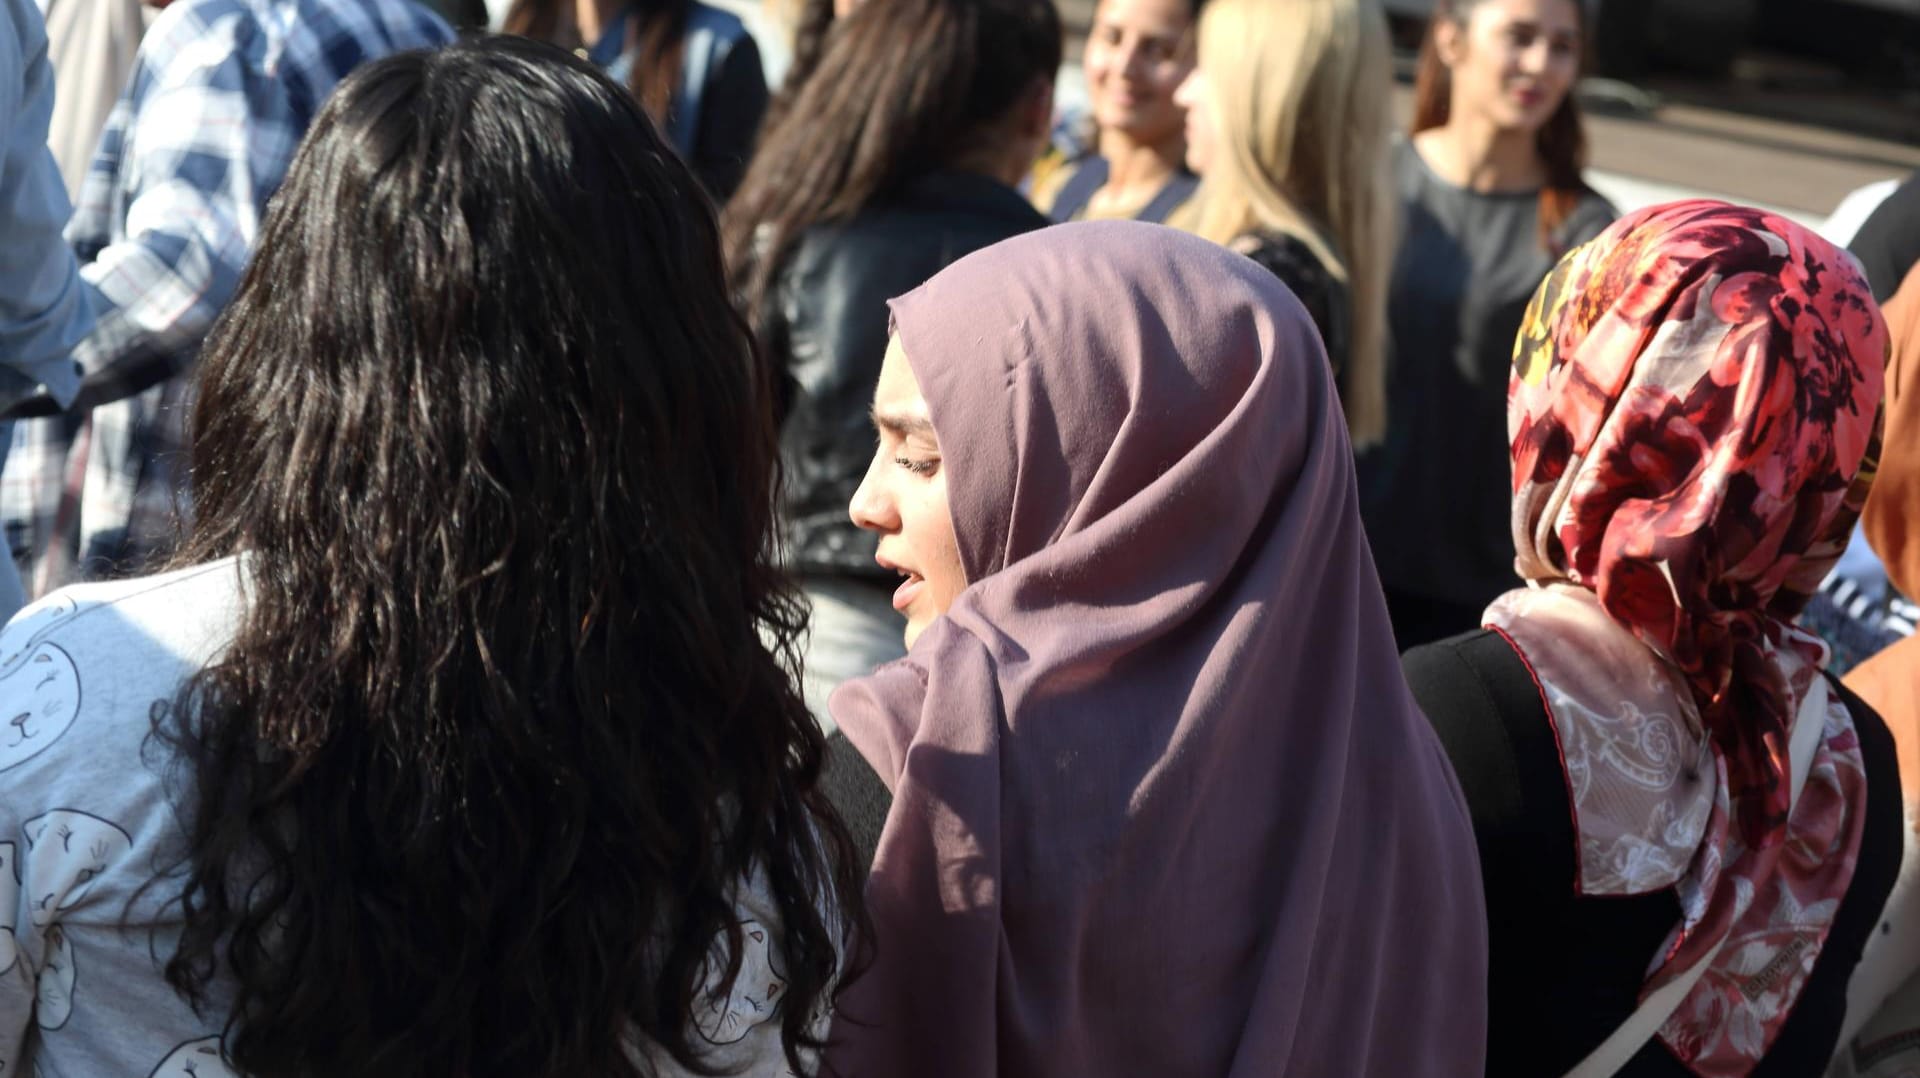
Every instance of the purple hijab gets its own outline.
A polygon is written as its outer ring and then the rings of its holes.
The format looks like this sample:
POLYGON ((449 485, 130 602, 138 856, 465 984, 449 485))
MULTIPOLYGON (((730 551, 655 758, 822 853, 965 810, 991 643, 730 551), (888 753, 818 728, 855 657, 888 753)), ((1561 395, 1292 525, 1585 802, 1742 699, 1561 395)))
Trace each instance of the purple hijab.
POLYGON ((1474 837, 1449 764, 1406 688, 1359 516, 1349 443, 1323 349, 1302 306, 1256 263, 1175 230, 1125 221, 1060 225, 976 252, 892 305, 896 328, 930 408, 948 475, 950 505, 969 587, 903 659, 842 687, 831 700, 835 719, 895 794, 868 888, 879 948, 875 965, 842 998, 832 1060, 848 1076, 1480 1076, 1484 1052, 1486 935, 1474 837))

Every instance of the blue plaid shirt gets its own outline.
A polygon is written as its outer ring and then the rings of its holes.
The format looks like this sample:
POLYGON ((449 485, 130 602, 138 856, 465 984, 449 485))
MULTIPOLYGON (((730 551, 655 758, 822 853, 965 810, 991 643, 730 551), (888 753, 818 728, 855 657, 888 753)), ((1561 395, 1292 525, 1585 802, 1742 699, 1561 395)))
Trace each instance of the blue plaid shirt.
POLYGON ((336 83, 361 62, 405 49, 443 44, 454 36, 443 20, 410 0, 176 0, 155 20, 142 43, 129 84, 110 115, 67 232, 98 316, 98 326, 74 353, 85 376, 82 411, 18 424, 0 488, 0 518, 35 595, 74 578, 132 568, 172 536, 185 470, 180 459, 185 370, 220 310, 234 292, 266 207, 312 117, 336 83))

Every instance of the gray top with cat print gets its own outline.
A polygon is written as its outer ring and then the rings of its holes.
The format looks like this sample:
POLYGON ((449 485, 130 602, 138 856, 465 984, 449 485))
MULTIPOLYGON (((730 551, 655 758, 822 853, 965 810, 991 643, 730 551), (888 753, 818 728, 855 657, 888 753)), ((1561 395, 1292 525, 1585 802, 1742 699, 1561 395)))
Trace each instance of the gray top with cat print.
MULTIPOLYGON (((152 704, 173 698, 185 679, 216 657, 232 638, 243 600, 237 563, 230 559, 160 576, 66 588, 23 610, 0 633, 0 1078, 37 1074, 41 1078, 219 1078, 233 1074, 221 1060, 218 1037, 224 1007, 201 1019, 163 982, 161 966, 178 939, 178 880, 153 878, 179 850, 180 825, 162 785, 167 766, 149 744, 152 704)), ((787 1075, 777 1016, 780 988, 776 908, 757 879, 744 886, 737 905, 747 949, 731 992, 711 992, 693 1023, 721 1068, 757 1076, 787 1075)), ((657 1061, 656 1073, 677 1074, 669 1063, 657 1061)))

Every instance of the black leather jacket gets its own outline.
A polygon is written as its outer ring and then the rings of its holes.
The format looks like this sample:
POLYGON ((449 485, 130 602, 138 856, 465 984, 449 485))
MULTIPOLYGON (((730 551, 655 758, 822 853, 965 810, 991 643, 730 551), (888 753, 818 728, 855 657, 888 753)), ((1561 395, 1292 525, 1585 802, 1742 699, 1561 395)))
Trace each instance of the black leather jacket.
POLYGON ((973 251, 1049 223, 1015 191, 989 177, 951 172, 931 174, 912 182, 897 195, 842 224, 816 227, 804 235, 776 279, 759 327, 769 356, 785 364, 791 397, 780 435, 786 475, 789 552, 794 569, 803 573, 888 577, 874 562, 876 540, 850 522, 847 507, 872 458, 877 439, 868 416, 888 337, 888 300, 909 292, 950 263, 973 251))

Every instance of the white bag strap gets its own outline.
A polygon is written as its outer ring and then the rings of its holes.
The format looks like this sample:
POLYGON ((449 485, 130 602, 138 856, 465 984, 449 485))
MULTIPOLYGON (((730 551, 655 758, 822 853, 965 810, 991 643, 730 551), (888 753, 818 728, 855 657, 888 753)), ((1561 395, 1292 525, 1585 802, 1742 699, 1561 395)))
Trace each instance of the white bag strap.
MULTIPOLYGON (((1564 1078, 1609 1078, 1619 1072, 1660 1030, 1712 965, 1727 940, 1724 936, 1697 963, 1645 998, 1637 1010, 1600 1045, 1568 1073, 1564 1078)), ((1824 674, 1816 672, 1813 682, 1796 715, 1790 741, 1790 805, 1797 804, 1824 731, 1829 699, 1828 685, 1824 674)))

